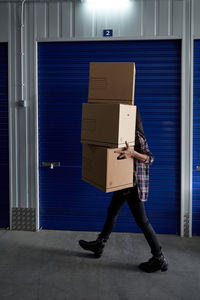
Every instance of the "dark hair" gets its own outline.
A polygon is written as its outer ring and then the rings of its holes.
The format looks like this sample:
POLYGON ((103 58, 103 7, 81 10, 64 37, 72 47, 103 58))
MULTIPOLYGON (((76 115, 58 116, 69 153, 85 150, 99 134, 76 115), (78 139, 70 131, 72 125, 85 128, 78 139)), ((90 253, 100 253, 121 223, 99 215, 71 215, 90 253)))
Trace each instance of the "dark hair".
POLYGON ((136 122, 136 131, 139 131, 140 134, 144 136, 145 136, 143 126, 141 117, 138 107, 137 107, 136 122))

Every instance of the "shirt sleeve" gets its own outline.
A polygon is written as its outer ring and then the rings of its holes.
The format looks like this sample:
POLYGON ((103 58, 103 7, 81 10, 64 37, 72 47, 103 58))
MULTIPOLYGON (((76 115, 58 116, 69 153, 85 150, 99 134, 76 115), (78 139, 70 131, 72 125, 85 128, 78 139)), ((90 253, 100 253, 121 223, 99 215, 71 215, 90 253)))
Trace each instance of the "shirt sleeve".
POLYGON ((151 153, 149 154, 146 153, 148 156, 145 162, 144 163, 148 165, 151 165, 153 163, 154 159, 154 157, 151 153))
POLYGON ((152 153, 150 152, 149 147, 147 141, 143 136, 139 135, 140 142, 141 146, 141 152, 142 154, 146 154, 148 156, 145 162, 144 163, 148 165, 151 165, 153 163, 154 159, 154 157, 152 153))

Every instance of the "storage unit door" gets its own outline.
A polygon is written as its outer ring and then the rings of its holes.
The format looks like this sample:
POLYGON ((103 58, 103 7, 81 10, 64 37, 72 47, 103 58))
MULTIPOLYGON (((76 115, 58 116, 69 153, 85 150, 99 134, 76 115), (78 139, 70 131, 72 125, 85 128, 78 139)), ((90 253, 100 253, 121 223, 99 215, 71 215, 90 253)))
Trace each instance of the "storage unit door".
POLYGON ((0 43, 0 172, 1 176, 0 185, 1 194, 0 201, 0 227, 9 227, 9 161, 8 138, 8 47, 7 43, 0 43))
MULTIPOLYGON (((38 48, 39 120, 40 199, 40 227, 48 229, 87 230, 100 231, 106 216, 106 212, 112 193, 106 194, 81 180, 81 117, 82 103, 87 102, 88 91, 89 63, 93 61, 114 61, 119 62, 132 61, 136 63, 136 75, 135 104, 139 107, 143 120, 145 133, 151 150, 155 157, 155 161, 150 168, 150 195, 146 207, 149 218, 158 233, 179 233, 180 197, 180 114, 181 92, 181 46, 180 41, 97 41, 93 42, 77 42, 39 43, 38 48), (53 167, 53 162, 60 163, 60 166, 53 167)), ((125 204, 119 215, 114 231, 140 232, 126 204, 125 204)))
POLYGON ((194 91, 193 96, 194 94, 193 105, 193 195, 192 216, 192 235, 200 235, 200 40, 196 40, 194 43, 194 91))

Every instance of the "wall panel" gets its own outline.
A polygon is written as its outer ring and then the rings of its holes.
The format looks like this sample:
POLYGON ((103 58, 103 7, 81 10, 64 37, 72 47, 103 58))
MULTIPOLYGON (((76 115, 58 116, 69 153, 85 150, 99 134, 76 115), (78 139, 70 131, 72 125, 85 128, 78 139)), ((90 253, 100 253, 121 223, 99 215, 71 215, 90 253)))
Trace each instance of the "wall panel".
POLYGON ((69 38, 73 36, 72 29, 73 28, 74 28, 73 8, 73 4, 72 1, 67 1, 69 2, 61 2, 61 35, 62 39, 64 37, 69 38))
POLYGON ((60 20, 62 15, 60 13, 60 4, 59 2, 55 3, 57 2, 53 3, 49 3, 48 6, 48 12, 49 18, 48 18, 49 36, 50 38, 55 37, 59 38, 60 36, 61 27, 60 24, 60 20))
MULTIPOLYGON (((108 10, 103 12, 97 11, 93 13, 89 12, 86 4, 79 1, 75 1, 71 0, 67 1, 34 1, 36 8, 37 30, 37 38, 68 38, 72 37, 79 38, 95 37, 102 38, 102 28, 112 28, 116 37, 134 37, 149 36, 182 36, 183 7, 185 0, 135 0, 131 1, 131 5, 128 11, 119 13, 108 10)), ((17 5, 16 21, 18 22, 16 30, 19 29, 20 3, 10 0, 10 4, 0 3, 0 41, 8 41, 8 30, 9 26, 8 17, 9 6, 17 5)), ((195 23, 194 21, 195 34, 199 34, 199 17, 198 19, 199 4, 199 0, 194 0, 195 23)), ((26 0, 25 7, 31 5, 32 1, 26 0)))
POLYGON ((97 37, 102 38, 103 34, 103 29, 112 29, 113 31, 113 36, 116 37, 120 37, 121 35, 120 28, 121 22, 120 17, 122 17, 123 16, 119 16, 118 13, 114 13, 111 15, 110 15, 107 13, 103 14, 105 15, 98 15, 97 18, 97 37), (117 19, 117 18, 118 16, 118 22, 113 21, 117 19))
POLYGON ((177 0, 173 1, 171 0, 170 14, 169 16, 170 22, 171 25, 169 25, 169 35, 178 36, 182 37, 183 35, 183 25, 184 27, 183 21, 184 17, 183 15, 183 11, 186 1, 184 0, 183 1, 177 0), (171 27, 171 30, 170 28, 171 27))
POLYGON ((37 36, 38 38, 43 37, 47 37, 46 18, 47 18, 46 13, 47 15, 47 10, 46 8, 47 4, 45 3, 37 3, 36 6, 36 10, 37 26, 37 36))
MULTIPOLYGON (((183 6, 186 0, 135 0, 131 1, 131 5, 128 11, 115 13, 110 10, 102 12, 98 11, 94 13, 89 12, 85 3, 71 0, 67 1, 36 1, 34 3, 36 7, 37 31, 37 38, 71 38, 69 37, 81 38, 102 37, 102 28, 108 27, 113 28, 116 37, 132 37, 151 36, 163 37, 168 35, 181 37, 182 33, 183 6)), ((0 41, 8 41, 8 30, 9 26, 8 17, 9 6, 17 5, 16 17, 17 25, 16 30, 19 30, 20 3, 10 0, 10 4, 0 3, 0 41)), ((194 0, 194 22, 195 34, 199 34, 199 19, 198 15, 199 9, 199 0, 194 0)), ((32 1, 26 0, 25 7, 31 5, 32 1)))
POLYGON ((154 0, 144 0, 143 8, 143 12, 140 13, 143 13, 143 23, 144 21, 143 28, 144 36, 153 36, 156 34, 155 29, 157 25, 156 22, 156 14, 157 2, 154 0))
POLYGON ((120 29, 120 35, 123 36, 130 36, 128 37, 135 36, 141 36, 141 23, 143 19, 143 16, 141 16, 142 5, 142 1, 134 1, 136 2, 132 2, 132 10, 127 11, 129 12, 124 13, 119 17, 120 29))
POLYGON ((96 35, 96 13, 92 13, 91 11, 88 11, 87 6, 78 2, 80 3, 76 3, 75 8, 74 18, 75 28, 75 36, 76 38, 80 38, 95 37, 96 35))
POLYGON ((7 42, 8 40, 8 33, 9 21, 8 23, 9 17, 8 18, 9 12, 9 8, 8 4, 2 4, 0 3, 1 7, 0 5, 0 42, 7 42))
POLYGON ((194 21, 193 25, 194 29, 193 28, 194 32, 194 36, 199 38, 200 36, 200 16, 199 18, 200 14, 200 1, 198 0, 193 0, 193 17, 194 17, 193 21, 194 21))
POLYGON ((169 33, 168 26, 170 19, 169 1, 164 1, 160 0, 159 2, 158 0, 158 5, 157 9, 158 13, 157 14, 158 19, 156 20, 158 21, 157 26, 158 26, 157 33, 159 35, 163 35, 167 36, 169 33))

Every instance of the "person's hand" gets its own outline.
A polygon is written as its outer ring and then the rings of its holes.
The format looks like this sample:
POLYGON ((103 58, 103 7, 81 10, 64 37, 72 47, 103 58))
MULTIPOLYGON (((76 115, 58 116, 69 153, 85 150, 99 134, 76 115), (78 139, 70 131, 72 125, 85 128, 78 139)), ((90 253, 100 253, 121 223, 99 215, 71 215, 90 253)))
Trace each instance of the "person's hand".
POLYGON ((129 142, 125 141, 126 147, 122 150, 116 150, 115 153, 119 153, 120 155, 119 154, 118 159, 125 159, 133 157, 133 151, 135 150, 131 149, 131 148, 128 143, 129 142))

